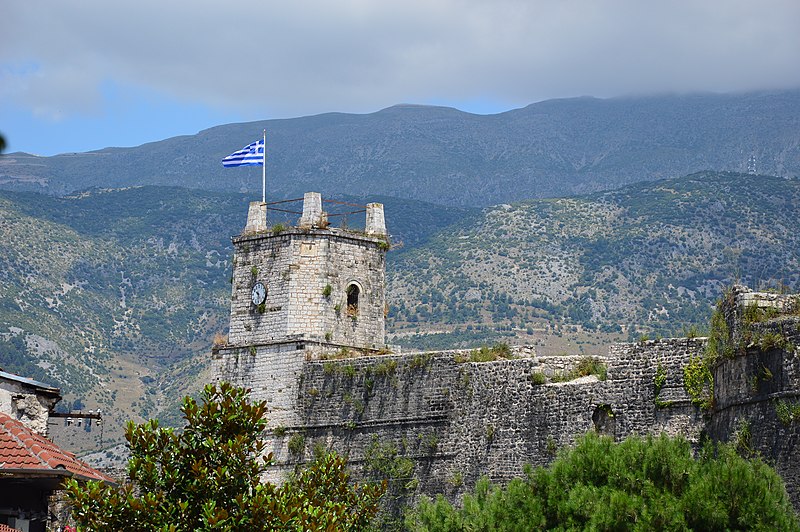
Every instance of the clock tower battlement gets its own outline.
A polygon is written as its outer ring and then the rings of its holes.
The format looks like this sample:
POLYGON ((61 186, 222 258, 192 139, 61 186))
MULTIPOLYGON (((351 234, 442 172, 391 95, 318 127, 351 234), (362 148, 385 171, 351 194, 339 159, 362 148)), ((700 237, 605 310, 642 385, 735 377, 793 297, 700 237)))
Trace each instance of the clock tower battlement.
POLYGON ((234 249, 231 309, 228 348, 284 345, 296 351, 303 350, 308 358, 342 350, 377 351, 385 347, 385 255, 388 245, 382 204, 372 203, 362 208, 366 213, 365 231, 355 231, 330 227, 320 194, 312 192, 304 195, 302 215, 296 227, 274 226, 268 230, 266 223, 267 204, 256 202, 250 204, 247 224, 242 234, 233 238, 234 249))

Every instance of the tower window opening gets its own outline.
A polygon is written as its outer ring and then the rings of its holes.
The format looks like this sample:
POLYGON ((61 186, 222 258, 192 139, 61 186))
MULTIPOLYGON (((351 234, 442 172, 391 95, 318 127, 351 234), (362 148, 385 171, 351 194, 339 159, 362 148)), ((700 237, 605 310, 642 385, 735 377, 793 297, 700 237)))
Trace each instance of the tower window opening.
POLYGON ((347 288, 346 292, 347 296, 347 312, 348 316, 357 316, 358 314, 359 300, 360 290, 357 284, 350 284, 347 288))

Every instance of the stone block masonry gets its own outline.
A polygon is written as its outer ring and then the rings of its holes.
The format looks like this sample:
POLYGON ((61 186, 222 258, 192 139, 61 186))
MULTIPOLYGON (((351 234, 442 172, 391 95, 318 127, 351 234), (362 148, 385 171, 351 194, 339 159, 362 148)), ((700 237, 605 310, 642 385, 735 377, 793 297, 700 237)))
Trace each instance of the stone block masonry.
POLYGON ((259 235, 238 237, 235 242, 233 286, 229 343, 233 345, 263 344, 293 338, 302 338, 343 346, 378 349, 384 346, 384 291, 385 251, 380 248, 381 240, 355 236, 336 229, 306 230, 289 229, 279 234, 265 236, 259 235), (265 284, 267 296, 261 307, 251 301, 251 290, 256 281, 265 284), (351 285, 357 287, 359 299, 357 309, 348 309, 348 289, 351 285))
MULTIPOLYGON (((698 444, 705 433, 720 441, 738 441, 743 425, 749 427, 748 445, 770 458, 786 481, 793 503, 800 506, 800 468, 797 464, 797 446, 800 441, 800 413, 783 423, 776 412, 776 400, 784 400, 800 409, 800 361, 793 351, 752 352, 717 364, 713 369, 716 403, 710 411, 695 407, 685 389, 684 371, 691 360, 704 357, 706 338, 677 338, 610 346, 608 356, 598 360, 608 367, 605 381, 593 375, 557 382, 576 368, 582 357, 539 357, 529 348, 514 349, 517 358, 487 362, 461 362, 469 352, 451 351, 361 357, 337 360, 316 360, 257 352, 254 365, 229 366, 221 377, 252 386, 255 398, 270 400, 270 429, 265 436, 277 461, 269 480, 279 481, 298 464, 311 459, 315 448, 334 449, 348 456, 358 475, 376 475, 375 449, 390 449, 399 457, 412 459, 414 466, 409 478, 393 479, 409 503, 421 494, 443 494, 456 501, 483 475, 501 483, 523 475, 524 466, 550 464, 559 448, 573 444, 576 437, 594 429, 620 440, 631 435, 659 434, 680 435, 698 444), (769 367, 774 379, 757 393, 744 386, 761 367, 769 367), (247 372, 257 364, 271 367, 269 376, 262 371, 247 372)), ((800 318, 791 318, 789 338, 800 345, 800 318)))
POLYGON ((235 346, 264 344, 300 339, 329 345, 329 351, 345 348, 375 350, 383 348, 385 333, 385 253, 387 246, 385 238, 336 229, 307 228, 294 228, 262 234, 245 234, 234 239, 235 247, 229 344, 235 346), (252 301, 251 290, 256 283, 262 283, 266 289, 266 297, 260 305, 252 301))
POLYGON ((366 475, 371 467, 370 454, 377 446, 395 449, 398 455, 414 460, 413 476, 403 484, 414 486, 407 495, 443 493, 456 498, 471 488, 480 476, 485 475, 501 483, 523 474, 524 464, 545 465, 552 460, 558 448, 573 443, 576 436, 595 429, 619 439, 634 433, 682 433, 696 440, 703 427, 702 416, 682 388, 682 366, 703 349, 703 340, 670 339, 652 343, 615 345, 607 358, 599 360, 608 367, 606 381, 591 375, 564 382, 552 382, 573 371, 581 357, 537 357, 530 348, 514 350, 518 358, 488 362, 462 362, 470 353, 461 351, 359 357, 340 360, 301 360, 283 373, 288 380, 278 385, 273 377, 251 377, 231 366, 222 377, 253 386, 255 397, 271 400, 269 447, 278 463, 269 478, 275 479, 312 456, 314 447, 332 448, 348 456, 353 467, 366 475), (655 379, 659 367, 665 368, 666 380, 659 393, 671 399, 657 405, 655 379), (302 434, 303 448, 290 450, 290 441, 297 441, 302 434), (534 374, 552 375, 541 385, 534 374))

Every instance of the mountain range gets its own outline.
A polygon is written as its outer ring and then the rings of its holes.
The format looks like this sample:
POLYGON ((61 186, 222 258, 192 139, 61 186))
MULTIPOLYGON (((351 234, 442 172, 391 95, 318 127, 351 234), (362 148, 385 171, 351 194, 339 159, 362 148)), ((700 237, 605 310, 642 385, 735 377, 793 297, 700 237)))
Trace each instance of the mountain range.
POLYGON ((264 128, 268 137, 268 187, 271 200, 296 197, 311 189, 327 195, 383 195, 455 206, 483 206, 531 198, 559 197, 612 189, 637 182, 675 177, 706 170, 747 172, 786 177, 800 176, 800 90, 760 93, 671 95, 607 99, 577 98, 545 101, 495 115, 475 115, 444 107, 400 105, 365 115, 334 113, 298 118, 223 125, 186 136, 176 137, 131 148, 113 148, 43 157, 14 152, 0 159, 0 188, 64 195, 92 187, 123 187, 143 185, 165 185, 219 191, 260 193, 260 168, 222 169, 220 158, 259 138, 264 128))
POLYGON ((642 336, 683 335, 694 325, 702 329, 724 288, 736 282, 763 289, 799 289, 800 279, 800 180, 725 172, 704 172, 678 178, 631 185, 618 190, 556 199, 539 199, 493 206, 453 224, 422 245, 398 254, 390 264, 388 279, 395 306, 389 322, 392 333, 403 339, 404 331, 417 333, 416 344, 430 347, 455 346, 475 340, 467 332, 482 324, 531 341, 571 323, 573 332, 600 331, 635 340, 642 336), (419 336, 419 331, 451 331, 460 326, 454 333, 419 336))
MULTIPOLYGON (((705 323, 713 303, 724 287, 737 280, 757 287, 800 288, 800 180, 747 174, 706 172, 686 177, 632 185, 618 190, 557 199, 537 199, 477 209, 446 208, 417 201, 383 197, 369 198, 386 203, 387 222, 395 244, 388 261, 389 342, 410 347, 469 346, 499 340, 549 345, 567 336, 576 354, 585 348, 576 339, 603 333, 601 340, 685 332, 688 327, 705 323)), ((174 423, 178 399, 208 381, 212 336, 226 332, 230 292, 231 236, 242 231, 248 195, 150 186, 115 190, 92 190, 61 198, 34 193, 0 192, 0 366, 62 387, 68 399, 107 412, 110 426, 122 427, 125 420, 156 416, 174 423)), ((90 449, 96 442, 83 432, 67 432, 66 445, 90 449)), ((121 437, 109 429, 108 441, 121 437)))
MULTIPOLYGON (((497 115, 478 116, 446 108, 402 105, 367 115, 328 114, 302 118, 226 125, 133 148, 113 148, 47 157, 17 153, 0 156, 0 363, 0 367, 62 387, 67 402, 105 410, 106 443, 119 442, 124 421, 157 416, 167 423, 176 422, 178 399, 209 380, 211 338, 226 332, 230 292, 231 237, 243 229, 248 201, 260 196, 260 168, 222 169, 219 159, 268 131, 268 199, 297 198, 310 189, 349 203, 383 202, 393 246, 388 256, 388 342, 406 348, 468 347, 496 341, 533 343, 542 352, 599 353, 609 341, 685 333, 702 327, 723 287, 739 281, 756 288, 800 291, 800 90, 756 94, 664 96, 605 100, 586 98, 547 101, 497 115)), ((57 441, 76 451, 98 446, 94 435, 54 426, 57 441)), ((273 213, 270 223, 294 221, 273 213)), ((336 218, 356 229, 357 221, 336 218)))

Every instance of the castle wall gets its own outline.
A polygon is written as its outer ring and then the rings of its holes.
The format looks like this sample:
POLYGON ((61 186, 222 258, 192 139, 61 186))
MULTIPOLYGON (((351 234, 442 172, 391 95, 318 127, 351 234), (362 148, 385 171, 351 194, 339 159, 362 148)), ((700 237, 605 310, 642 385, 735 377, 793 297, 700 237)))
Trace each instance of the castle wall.
POLYGON ((791 500, 796 508, 800 508, 800 465, 797 460, 797 452, 800 447, 800 411, 790 409, 800 407, 800 316, 789 316, 753 326, 759 334, 776 333, 783 339, 783 346, 764 350, 752 346, 730 358, 722 359, 714 369, 715 408, 708 427, 709 435, 716 440, 735 442, 742 452, 756 454, 773 466, 784 480, 791 500), (784 410, 783 417, 778 412, 783 406, 784 410))
POLYGON ((301 343, 299 350, 296 341, 262 346, 238 347, 228 347, 215 350, 213 354, 216 374, 219 380, 230 382, 234 385, 251 389, 251 399, 255 401, 267 401, 270 422, 274 425, 297 425, 303 421, 296 406, 303 375, 306 353, 301 343))
MULTIPOLYGON (((615 345, 606 359, 608 370, 606 381, 591 375, 570 381, 539 384, 533 376, 537 372, 553 378, 571 371, 581 357, 539 357, 523 350, 517 353, 521 358, 480 363, 463 361, 465 352, 414 353, 333 360, 299 360, 292 370, 296 376, 295 417, 276 411, 268 413, 271 428, 279 427, 266 437, 277 462, 270 479, 278 479, 297 463, 310 459, 315 446, 334 449, 349 456, 351 465, 357 470, 364 468, 377 448, 394 448, 399 455, 415 460, 413 477, 395 480, 404 485, 412 483, 407 495, 442 493, 455 497, 470 489, 482 474, 499 483, 523 474, 524 464, 545 465, 554 459, 555 451, 589 430, 596 429, 620 439, 635 433, 681 433, 696 440, 702 428, 702 417, 682 389, 682 367, 702 350, 703 340, 670 339, 652 343, 615 345), (659 392, 661 406, 656 405, 654 380, 659 365, 665 369, 666 383, 659 392), (296 434, 302 435, 303 452, 293 454, 287 447, 296 434)), ((274 391, 260 390, 256 397, 270 396, 274 391)), ((280 401, 289 400, 284 386, 280 401)))
POLYGON ((737 442, 742 449, 764 456, 783 476, 795 507, 800 507, 800 464, 795 463, 800 436, 800 297, 754 292, 738 285, 726 294, 721 310, 726 326, 716 325, 736 347, 734 356, 717 361, 713 369, 715 400, 707 412, 693 404, 685 389, 684 372, 691 361, 703 358, 706 338, 682 338, 613 345, 602 362, 608 367, 603 379, 593 375, 567 380, 581 357, 538 357, 531 347, 515 348, 513 359, 470 363, 467 351, 375 355, 384 345, 384 289, 386 237, 382 205, 368 204, 366 234, 328 228, 319 193, 307 193, 299 228, 269 233, 260 220, 266 205, 254 204, 246 233, 234 239, 235 252, 229 342, 214 349, 217 378, 252 389, 251 398, 268 402, 269 430, 265 440, 276 461, 266 480, 280 482, 295 466, 311 459, 316 449, 333 449, 348 456, 351 466, 361 475, 389 476, 392 500, 408 502, 420 494, 445 494, 453 499, 470 490, 482 474, 499 483, 522 475, 525 464, 547 465, 558 450, 591 429, 621 439, 634 434, 677 434, 697 443, 704 432, 717 440, 737 442), (251 302, 251 289, 258 280, 267 286, 266 301, 258 307, 251 302), (357 312, 348 307, 348 287, 358 286, 357 312), (767 320, 753 325, 742 320, 747 313, 767 320), (761 338, 760 348, 747 338, 761 338))

